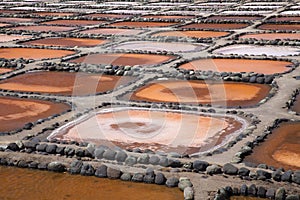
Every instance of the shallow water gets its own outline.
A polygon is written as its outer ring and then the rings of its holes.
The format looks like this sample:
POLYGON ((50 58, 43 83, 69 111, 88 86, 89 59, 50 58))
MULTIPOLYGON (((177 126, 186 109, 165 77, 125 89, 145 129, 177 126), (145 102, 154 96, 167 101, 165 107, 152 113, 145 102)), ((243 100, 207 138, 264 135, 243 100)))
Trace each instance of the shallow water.
POLYGON ((0 194, 0 199, 5 200, 15 199, 30 200, 52 200, 56 199, 73 200, 92 199, 105 200, 109 199, 116 200, 138 200, 142 199, 153 200, 161 199, 168 200, 183 200, 183 193, 177 188, 169 188, 152 184, 135 183, 131 182, 125 182, 118 180, 103 179, 95 177, 91 177, 61 173, 25 169, 0 166, 0 177, 1 181, 0 194))

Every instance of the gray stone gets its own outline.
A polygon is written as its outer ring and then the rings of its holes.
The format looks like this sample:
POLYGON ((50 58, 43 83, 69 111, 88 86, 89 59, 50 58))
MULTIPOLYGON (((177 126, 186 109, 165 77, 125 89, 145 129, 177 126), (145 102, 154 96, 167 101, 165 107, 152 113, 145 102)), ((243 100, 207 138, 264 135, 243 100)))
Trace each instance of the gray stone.
POLYGON ((238 168, 233 165, 229 163, 228 163, 224 165, 223 168, 224 173, 230 175, 236 175, 238 171, 238 168))
POLYGON ((206 169, 206 173, 210 175, 217 174, 221 174, 222 172, 221 167, 220 167, 217 165, 210 165, 212 166, 208 166, 206 169))
POLYGON ((87 163, 84 163, 82 166, 80 173, 81 175, 88 176, 93 176, 95 174, 95 170, 94 170, 93 166, 87 163))
POLYGON ((69 171, 71 175, 72 174, 79 174, 81 170, 83 163, 83 162, 79 160, 75 160, 71 163, 69 171))
POLYGON ((300 199, 299 195, 288 195, 286 198, 286 200, 300 200, 300 199))
POLYGON ((264 169, 268 169, 268 166, 265 164, 260 164, 256 167, 259 168, 264 169))
POLYGON ((256 173, 258 176, 258 177, 263 176, 267 179, 270 179, 271 177, 271 173, 268 172, 263 170, 257 170, 256 173))
POLYGON ((85 155, 85 150, 81 148, 77 148, 75 151, 75 155, 79 157, 84 157, 85 155))
POLYGON ((102 147, 98 148, 96 148, 94 152, 95 156, 95 158, 100 159, 104 158, 103 157, 103 153, 104 155, 105 149, 102 147))
POLYGON ((272 175, 272 179, 276 181, 281 181, 282 171, 281 170, 277 170, 273 172, 272 175))
POLYGON ((248 194, 248 189, 247 185, 243 184, 240 189, 240 194, 243 196, 247 196, 248 194))
POLYGON ((238 175, 243 176, 249 176, 250 170, 244 167, 240 168, 238 171, 238 175))
POLYGON ((120 178, 121 180, 126 181, 131 181, 132 177, 130 173, 123 173, 120 178))
POLYGON ((72 156, 75 155, 75 149, 71 147, 67 147, 69 146, 65 147, 64 152, 64 154, 68 156, 72 156))
POLYGON ((144 175, 141 173, 135 173, 132 178, 131 180, 134 182, 143 182, 144 175))
POLYGON ((186 187, 184 190, 184 200, 193 200, 194 198, 194 192, 192 187, 186 187))
POLYGON ((209 165, 209 163, 205 161, 195 160, 193 163, 193 168, 198 171, 205 171, 206 169, 209 165))
POLYGON ((266 189, 264 187, 260 186, 259 186, 257 190, 257 196, 261 198, 265 198, 266 196, 266 189))
POLYGON ((251 196, 255 197, 257 193, 257 190, 256 185, 252 184, 248 187, 248 195, 251 196))
POLYGON ((124 162, 126 160, 127 156, 126 152, 122 151, 118 151, 116 154, 115 160, 117 160, 119 162, 124 162))
POLYGON ((295 171, 292 177, 292 181, 295 183, 300 184, 300 171, 298 170, 299 171, 295 171))
POLYGON ((154 176, 155 175, 154 170, 152 167, 148 167, 146 170, 145 174, 147 175, 154 176))
POLYGON ((149 155, 147 154, 142 154, 138 157, 137 161, 138 163, 143 164, 148 164, 149 162, 149 155))
POLYGON ((45 150, 47 153, 51 154, 55 154, 56 152, 57 145, 53 144, 49 144, 49 146, 48 144, 45 150))
POLYGON ((101 178, 106 178, 107 176, 107 166, 105 165, 101 165, 96 169, 95 176, 101 178))
POLYGON ((289 170, 285 172, 281 175, 281 181, 288 182, 290 182, 292 177, 293 171, 289 170))
POLYGON ((28 149, 32 149, 33 151, 36 150, 36 147, 39 143, 35 141, 25 141, 24 143, 24 147, 28 149))
POLYGON ((179 180, 178 186, 180 190, 185 191, 183 190, 187 187, 192 187, 193 185, 190 180, 191 179, 189 179, 186 177, 180 177, 179 180))
POLYGON ((273 188, 269 188, 268 190, 267 188, 266 197, 267 198, 272 199, 276 198, 275 197, 276 190, 273 188))
POLYGON ((165 175, 159 172, 157 174, 156 172, 155 180, 155 184, 162 185, 164 185, 166 181, 166 177, 164 176, 165 175))
POLYGON ((159 163, 160 159, 158 156, 151 156, 149 160, 149 164, 156 165, 159 163))
POLYGON ((178 160, 169 159, 168 162, 168 166, 174 168, 181 168, 183 165, 184 164, 180 162, 182 161, 178 160))
POLYGON ((56 149, 56 154, 64 155, 64 151, 65 147, 61 146, 58 146, 56 149))
POLYGON ((179 182, 179 179, 175 177, 170 177, 172 178, 167 179, 166 184, 168 187, 177 187, 179 182))
POLYGON ((276 190, 275 196, 275 200, 284 200, 286 195, 285 189, 282 187, 280 187, 280 188, 276 190))
POLYGON ((113 179, 119 179, 121 175, 121 171, 117 168, 113 168, 109 167, 107 169, 107 177, 113 179))
POLYGON ((60 162, 50 162, 47 167, 47 168, 49 171, 60 172, 64 172, 66 169, 65 165, 60 162))
POLYGON ((151 184, 155 182, 155 175, 151 175, 147 174, 149 175, 146 174, 143 178, 143 182, 151 184))
POLYGON ((7 147, 7 149, 14 151, 19 151, 20 150, 19 146, 15 143, 9 143, 7 147))
POLYGON ((103 158, 104 158, 108 160, 114 160, 115 158, 116 152, 114 150, 108 149, 103 153, 103 158))
POLYGON ((40 144, 36 146, 36 150, 40 152, 45 152, 48 145, 45 143, 41 143, 43 144, 40 144))
POLYGON ((132 166, 137 163, 136 157, 130 156, 126 158, 125 163, 126 165, 131 166, 132 166))

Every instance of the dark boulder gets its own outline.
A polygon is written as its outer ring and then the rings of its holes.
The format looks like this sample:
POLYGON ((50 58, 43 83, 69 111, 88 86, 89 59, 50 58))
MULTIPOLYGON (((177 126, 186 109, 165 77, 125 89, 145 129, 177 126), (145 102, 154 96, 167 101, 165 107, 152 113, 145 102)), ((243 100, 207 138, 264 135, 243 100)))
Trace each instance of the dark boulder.
POLYGON ((205 161, 195 160, 193 163, 193 169, 199 171, 205 171, 208 166, 209 166, 209 163, 205 161))
POLYGON ((172 178, 167 179, 166 184, 168 187, 177 187, 179 182, 179 179, 175 177, 170 177, 172 178))
POLYGON ((19 151, 20 150, 19 146, 15 143, 9 143, 7 147, 7 149, 11 150, 12 151, 19 151))
POLYGON ((132 180, 134 182, 143 182, 144 176, 142 173, 135 173, 132 177, 131 181, 132 180))
POLYGON ((109 160, 114 160, 115 159, 116 151, 109 149, 107 149, 103 154, 103 158, 109 160))
POLYGON ((66 169, 65 165, 59 162, 50 162, 47 167, 47 168, 49 171, 60 172, 64 172, 66 169))
POLYGON ((119 162, 124 162, 128 156, 126 153, 127 152, 122 151, 118 151, 116 154, 115 159, 116 160, 119 162))
POLYGON ((163 174, 159 172, 158 172, 155 177, 155 184, 160 185, 164 185, 166 181, 166 177, 163 175, 165 174, 163 174))
POLYGON ((105 165, 100 165, 97 169, 95 173, 95 175, 96 177, 105 178, 107 177, 107 166, 105 165))
POLYGON ((82 169, 83 162, 79 160, 76 160, 72 162, 70 166, 69 172, 71 173, 69 174, 79 174, 81 171, 81 167, 82 169))
POLYGON ((36 150, 40 152, 45 152, 48 145, 45 143, 41 143, 43 144, 40 144, 36 146, 36 150))
POLYGON ((281 175, 281 181, 288 182, 290 182, 292 177, 293 171, 289 170, 285 172, 281 175))
POLYGON ((56 152, 57 145, 53 144, 49 144, 49 146, 48 144, 45 150, 47 153, 51 154, 55 154, 56 152))
POLYGON ((244 167, 241 167, 238 171, 238 175, 243 176, 249 176, 250 170, 244 167))
POLYGON ((86 176, 93 176, 95 173, 95 171, 92 165, 85 163, 84 163, 81 168, 80 174, 86 176))
POLYGON ((121 175, 121 171, 119 169, 115 168, 108 167, 107 170, 107 177, 113 179, 119 179, 121 175))
POLYGON ((261 198, 265 198, 266 196, 266 189, 264 187, 260 186, 259 186, 257 190, 257 196, 261 198))
POLYGON ((238 171, 238 168, 233 165, 229 163, 228 163, 224 165, 223 168, 224 173, 230 175, 236 175, 238 171))

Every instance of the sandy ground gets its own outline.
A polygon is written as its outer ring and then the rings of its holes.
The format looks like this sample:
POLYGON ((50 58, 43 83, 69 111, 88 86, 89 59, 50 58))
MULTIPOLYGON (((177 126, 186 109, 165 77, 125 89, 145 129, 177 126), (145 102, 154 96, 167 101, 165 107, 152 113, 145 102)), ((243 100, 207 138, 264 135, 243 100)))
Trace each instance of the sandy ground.
POLYGON ((165 31, 167 32, 162 32, 154 34, 153 36, 167 36, 184 37, 190 37, 203 38, 220 37, 225 36, 229 34, 229 32, 225 32, 207 31, 165 31))
POLYGON ((72 47, 76 46, 81 47, 90 47, 100 45, 105 43, 109 41, 105 40, 91 39, 83 38, 46 38, 44 39, 36 40, 23 43, 23 44, 28 45, 47 46, 53 46, 68 47, 72 47))
POLYGON ((128 65, 132 66, 135 65, 139 65, 146 66, 159 64, 175 58, 174 56, 157 55, 151 54, 153 55, 145 54, 136 54, 132 53, 118 54, 114 53, 110 54, 106 54, 93 54, 86 56, 81 57, 77 59, 70 60, 69 62, 82 63, 80 62, 91 64, 100 64, 98 63, 104 64, 119 65, 124 66, 128 65))
POLYGON ((279 39, 283 40, 287 39, 292 40, 300 40, 300 33, 263 33, 261 34, 247 34, 240 37, 241 38, 252 38, 260 40, 260 39, 267 40, 272 40, 279 39))
POLYGON ((258 73, 269 74, 282 73, 287 71, 291 69, 286 66, 291 66, 292 64, 291 62, 281 61, 261 60, 239 59, 198 59, 200 60, 195 60, 179 66, 180 68, 187 69, 207 71, 209 70, 221 72, 254 72, 258 73))
POLYGON ((292 109, 294 111, 298 113, 300 113, 300 94, 299 94, 296 99, 296 101, 295 101, 293 106, 292 109))
POLYGON ((53 58, 57 58, 62 57, 76 53, 74 51, 66 50, 61 50, 45 49, 25 48, 0 48, 0 56, 1 58, 10 59, 24 58, 25 59, 36 59, 36 60, 49 58, 49 59, 53 58))

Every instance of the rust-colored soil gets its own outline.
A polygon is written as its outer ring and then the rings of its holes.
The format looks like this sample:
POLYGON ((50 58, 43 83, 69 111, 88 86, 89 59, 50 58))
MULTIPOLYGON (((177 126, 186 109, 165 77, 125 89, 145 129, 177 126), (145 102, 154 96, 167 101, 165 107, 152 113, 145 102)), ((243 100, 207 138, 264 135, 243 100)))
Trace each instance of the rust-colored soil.
POLYGON ((208 17, 208 19, 213 20, 248 20, 250 21, 262 19, 263 17, 256 16, 238 15, 216 15, 218 16, 214 16, 208 17))
POLYGON ((36 15, 44 17, 45 16, 54 16, 61 17, 70 16, 74 15, 74 13, 70 13, 54 12, 34 12, 36 13, 32 13, 32 15, 36 15))
POLYGON ((274 40, 278 39, 283 40, 287 39, 288 40, 300 40, 300 33, 259 33, 257 34, 247 34, 240 37, 241 38, 253 38, 259 40, 261 39, 266 40, 274 40))
POLYGON ((68 105, 60 103, 54 103, 47 101, 29 99, 13 98, 5 97, 0 97, 0 123, 1 121, 0 132, 12 131, 16 129, 21 128, 27 123, 36 121, 42 118, 46 118, 52 115, 60 113, 69 109, 68 105))
POLYGON ((258 27, 259 29, 268 30, 285 30, 283 31, 288 30, 298 30, 296 31, 300 30, 300 24, 264 24, 258 27))
POLYGON ((109 26, 121 27, 125 26, 130 27, 141 27, 139 28, 148 27, 160 27, 171 26, 177 23, 165 22, 118 22, 116 23, 110 24, 109 26))
POLYGON ((261 60, 239 59, 198 59, 200 60, 195 60, 182 65, 181 64, 180 68, 191 70, 189 69, 196 70, 207 71, 212 70, 210 71, 227 72, 254 72, 258 73, 269 74, 282 73, 287 71, 291 69, 286 66, 289 66, 293 64, 290 62, 283 61, 261 60))
POLYGON ((284 167, 285 170, 289 169, 296 170, 300 169, 300 122, 286 122, 288 123, 283 123, 270 135, 268 137, 263 143, 253 149, 253 153, 245 158, 245 161, 253 162, 259 164, 264 163, 270 166, 273 166, 277 168, 284 167))
POLYGON ((188 28, 203 29, 207 29, 224 30, 239 29, 247 27, 250 24, 242 23, 228 23, 224 24, 208 23, 192 23, 192 24, 181 26, 181 28, 188 28))
POLYGON ((103 21, 81 20, 53 20, 55 21, 50 21, 42 23, 40 24, 51 25, 55 25, 72 26, 86 26, 95 25, 99 25, 105 21, 103 21))
POLYGON ((279 17, 273 17, 268 20, 270 21, 274 21, 281 22, 286 21, 295 22, 299 22, 300 20, 300 16, 281 16, 279 17))
POLYGON ((150 65, 154 65, 162 63, 172 59, 176 57, 172 56, 160 55, 149 54, 145 54, 123 53, 125 54, 119 53, 114 53, 110 54, 93 54, 85 56, 75 59, 68 61, 71 62, 79 63, 96 64, 104 64, 119 65, 123 66, 128 65, 132 66, 135 65, 141 65, 145 66, 150 65))
POLYGON ((175 151, 177 152, 182 151, 192 153, 198 152, 210 149, 223 142, 226 137, 230 134, 241 128, 241 123, 232 118, 226 117, 221 117, 201 116, 193 114, 164 111, 159 111, 143 109, 128 109, 124 108, 123 110, 110 110, 106 112, 99 113, 74 124, 66 126, 56 132, 52 137, 65 140, 86 141, 91 141, 97 144, 101 144, 106 141, 112 142, 118 146, 125 148, 148 148, 154 150, 175 151))
POLYGON ((128 29, 112 28, 95 28, 97 29, 93 29, 82 31, 81 31, 78 33, 85 34, 95 34, 112 35, 136 35, 145 31, 141 30, 133 29, 128 29))
POLYGON ((209 104, 233 107, 242 106, 254 106, 260 101, 267 96, 271 88, 267 85, 230 82, 193 81, 171 80, 169 81, 163 81, 151 83, 138 89, 130 96, 130 100, 134 100, 156 102, 177 102, 181 103, 202 104, 209 104))
POLYGON ((14 69, 8 68, 0 68, 0 74, 1 74, 12 71, 14 69))
POLYGON ((74 46, 83 47, 90 47, 99 45, 103 44, 107 42, 107 40, 94 39, 82 38, 44 38, 46 39, 42 39, 26 42, 21 44, 29 45, 46 46, 51 46, 70 47, 76 47, 74 46))
POLYGON ((0 27, 4 27, 9 25, 11 24, 4 23, 0 23, 0 27))
POLYGON ((2 187, 0 187, 0 199, 58 199, 71 200, 94 199, 102 200, 106 199, 121 200, 138 200, 142 199, 153 200, 161 199, 168 200, 179 200, 183 199, 183 193, 177 188, 170 188, 152 184, 148 184, 120 181, 122 180, 115 180, 93 177, 89 177, 77 175, 72 175, 64 173, 58 173, 36 170, 23 169, 14 167, 15 168, 0 166, 0 176, 2 187))
POLYGON ((98 13, 94 13, 96 14, 90 14, 85 16, 87 17, 102 18, 118 18, 116 19, 120 18, 124 18, 131 17, 132 15, 116 14, 112 14, 98 13))
POLYGON ((25 48, 0 48, 0 58, 11 59, 16 59, 20 58, 29 59, 37 59, 35 60, 43 59, 47 59, 58 58, 73 54, 74 54, 74 51, 66 50, 61 50, 45 49, 25 48))
POLYGON ((225 36, 231 33, 227 32, 223 32, 209 31, 165 31, 167 32, 162 32, 154 34, 153 36, 166 36, 183 37, 188 37, 203 38, 220 37, 225 36))
POLYGON ((20 26, 12 28, 9 29, 14 30, 28 31, 39 32, 60 32, 71 31, 75 29, 76 28, 71 27, 67 27, 51 26, 44 26, 40 25, 38 26, 20 26))
POLYGON ((0 42, 8 42, 16 40, 19 40, 31 38, 31 36, 14 35, 1 34, 0 35, 0 42))
POLYGON ((100 93, 112 90, 121 85, 126 84, 135 79, 127 76, 119 77, 121 76, 113 76, 98 74, 81 73, 61 72, 49 72, 43 71, 41 72, 33 72, 20 75, 0 82, 0 88, 3 89, 18 91, 46 93, 64 95, 84 95, 100 93))
POLYGON ((39 20, 40 19, 32 18, 21 18, 5 17, 0 17, 0 22, 9 23, 22 23, 35 22, 39 20))
POLYGON ((146 16, 142 16, 142 18, 146 18, 161 19, 187 19, 196 18, 193 16, 177 15, 144 15, 146 16))

